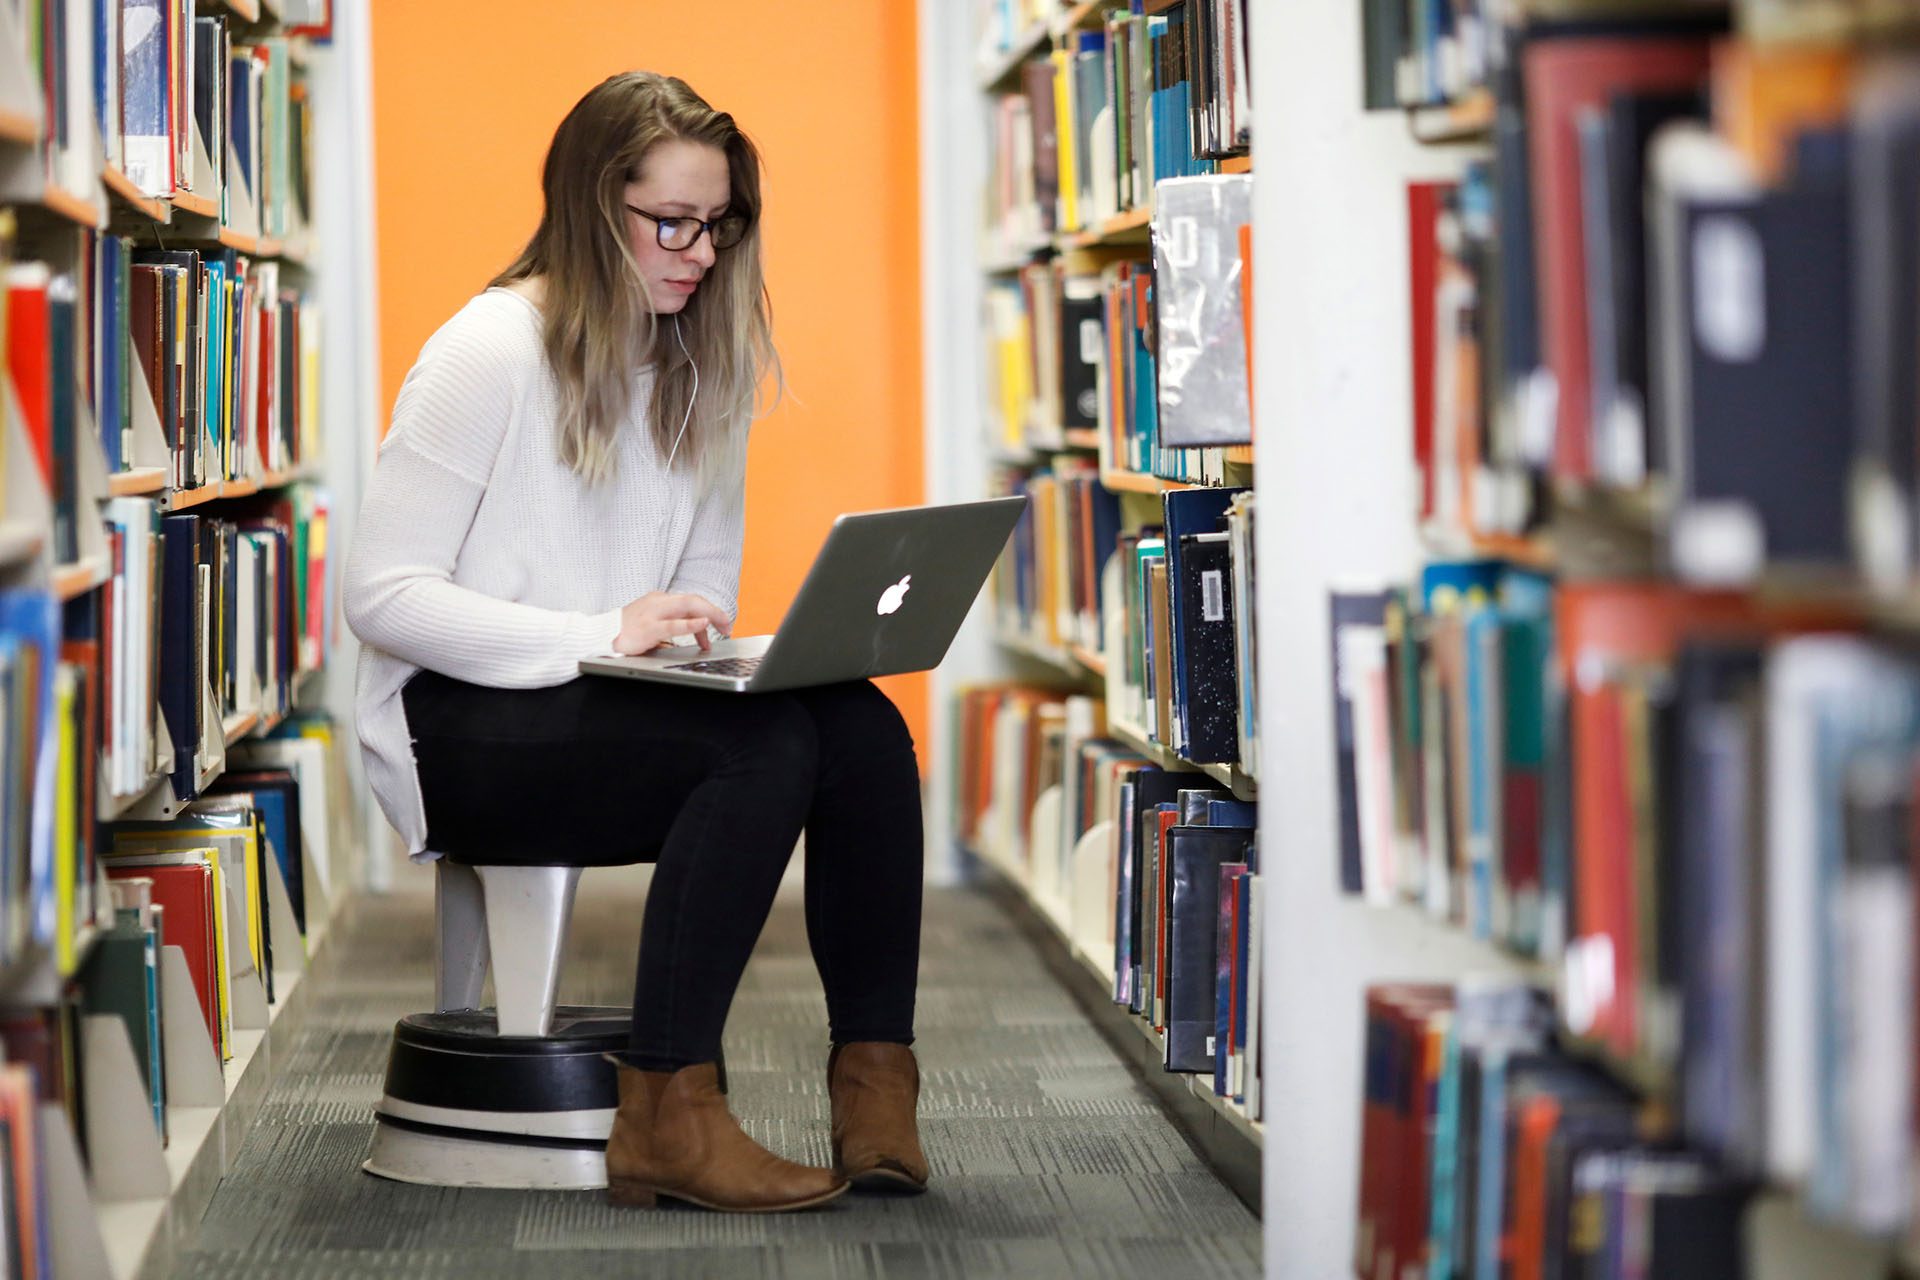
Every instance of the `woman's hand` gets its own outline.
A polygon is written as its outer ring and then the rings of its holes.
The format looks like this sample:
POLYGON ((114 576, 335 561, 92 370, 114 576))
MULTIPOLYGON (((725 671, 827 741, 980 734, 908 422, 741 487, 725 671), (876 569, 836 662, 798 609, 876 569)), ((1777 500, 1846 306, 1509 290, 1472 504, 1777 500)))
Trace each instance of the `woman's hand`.
POLYGON ((615 652, 624 655, 644 654, 682 636, 692 636, 702 651, 710 650, 711 645, 707 632, 710 625, 725 636, 730 622, 719 607, 697 595, 652 592, 622 607, 621 629, 614 643, 615 652))

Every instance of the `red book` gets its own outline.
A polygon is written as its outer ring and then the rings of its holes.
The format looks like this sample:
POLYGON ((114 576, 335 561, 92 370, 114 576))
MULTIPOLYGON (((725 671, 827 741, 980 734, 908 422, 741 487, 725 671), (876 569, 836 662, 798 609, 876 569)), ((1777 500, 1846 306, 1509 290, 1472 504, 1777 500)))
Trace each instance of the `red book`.
POLYGON ((40 1280, 34 1261, 42 1247, 39 1236, 48 1223, 41 1203, 45 1183, 41 1153, 42 1140, 38 1135, 39 1117, 31 1071, 19 1063, 0 1067, 0 1115, 10 1136, 9 1148, 0 1159, 10 1159, 13 1204, 9 1206, 8 1227, 18 1232, 19 1256, 28 1260, 26 1275, 32 1280, 40 1280))
POLYGON ((1574 917, 1570 934, 1577 941, 1603 939, 1612 950, 1611 991, 1592 991, 1593 1023, 1575 1034, 1595 1034, 1624 1053, 1633 1052, 1636 1029, 1631 1009, 1637 906, 1633 863, 1634 819, 1626 753, 1629 746, 1621 700, 1626 668, 1668 664, 1686 638, 1759 633, 1814 627, 1840 619, 1822 617, 1816 612, 1763 614, 1751 599, 1736 594, 1689 591, 1674 585, 1635 583, 1582 583, 1565 585, 1557 595, 1555 625, 1568 695, 1572 773, 1574 917))
POLYGON ((274 411, 278 365, 277 342, 278 333, 277 308, 270 298, 268 304, 255 312, 255 322, 258 328, 256 419, 255 428, 257 450, 263 472, 274 470, 273 453, 278 434, 274 411))
POLYGON ((1444 1052, 1444 1022, 1439 1015, 1453 1004, 1450 988, 1414 989, 1400 1003, 1398 1013, 1402 1021, 1403 1093, 1395 1115, 1399 1124, 1393 1158, 1396 1165, 1394 1199, 1389 1221, 1391 1251, 1394 1263, 1391 1275, 1398 1276, 1415 1271, 1424 1276, 1431 1211, 1429 1184, 1439 1082, 1444 1052))
POLYGON ((51 274, 45 264, 28 262, 12 266, 7 275, 7 363, 20 402, 25 426, 43 482, 51 489, 53 483, 51 325, 48 292, 51 274))
POLYGON ((1442 985, 1382 984, 1367 991, 1359 1221, 1356 1236, 1355 1272, 1363 1280, 1398 1275, 1425 1235, 1425 1202, 1415 1205, 1410 1197, 1424 1194, 1425 1171, 1419 1171, 1420 1187, 1415 1188, 1410 1158, 1421 1105, 1416 1102, 1422 1074, 1422 1024, 1434 1010, 1451 1005, 1452 989, 1442 985))
POLYGON ((1523 67, 1533 187, 1533 216, 1538 238, 1536 259, 1544 358, 1558 385, 1553 471, 1556 476, 1578 480, 1590 477, 1592 467, 1589 318, 1578 121, 1583 111, 1604 110, 1613 94, 1679 91, 1707 84, 1709 44, 1701 37, 1577 37, 1532 39, 1525 47, 1523 67))
POLYGON ((1245 347, 1249 405, 1254 405, 1254 371, 1256 360, 1254 333, 1255 298, 1253 270, 1252 225, 1242 224, 1238 231, 1242 270, 1240 286, 1242 302, 1243 335, 1245 347))
POLYGON ((1542 1280, 1546 1259, 1549 1146, 1561 1120, 1561 1100, 1548 1094, 1527 1099, 1521 1106, 1515 1140, 1511 1180, 1512 1228, 1508 1255, 1512 1280, 1542 1280))
POLYGON ((178 863, 154 866, 148 857, 107 859, 108 878, 148 877, 154 881, 153 901, 164 909, 164 946, 181 946, 207 1023, 210 1039, 218 1054, 222 1043, 217 986, 217 945, 213 871, 207 863, 178 863))
POLYGON ((1386 998, 1381 989, 1375 988, 1367 992, 1364 1022, 1360 1172, 1353 1266, 1357 1280, 1373 1280, 1379 1234, 1380 1186, 1384 1163, 1381 1149, 1387 1123, 1390 1048, 1386 998))
POLYGON ((1438 221, 1444 195, 1452 184, 1440 182, 1409 183, 1407 190, 1410 278, 1410 321, 1413 455, 1418 473, 1420 519, 1430 519, 1435 509, 1434 441, 1435 329, 1435 295, 1439 280, 1438 221))

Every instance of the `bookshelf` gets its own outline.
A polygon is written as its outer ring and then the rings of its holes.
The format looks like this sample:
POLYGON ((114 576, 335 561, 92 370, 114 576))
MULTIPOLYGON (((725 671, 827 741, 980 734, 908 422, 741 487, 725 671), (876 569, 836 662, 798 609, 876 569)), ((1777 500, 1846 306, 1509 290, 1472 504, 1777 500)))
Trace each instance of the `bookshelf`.
POLYGON ((169 204, 176 211, 198 217, 218 219, 219 214, 219 204, 217 198, 210 196, 201 196, 186 192, 176 192, 170 199, 169 204))
MULTIPOLYGON (((964 387, 930 399, 929 458, 948 457, 929 496, 974 497, 1018 484, 1032 495, 1033 549, 1016 550, 1000 567, 985 652, 963 669, 980 678, 1008 676, 1064 714, 1114 755, 1154 770, 1196 774, 1211 794, 1251 802, 1259 784, 1237 764, 1191 764, 1169 746, 1177 726, 1132 688, 1116 545, 1097 545, 1085 521, 1102 530, 1110 512, 1116 535, 1159 525, 1165 496, 1254 488, 1254 450, 1230 425, 1248 406, 1225 401, 1211 448, 1160 448, 1154 375, 1130 348, 1137 321, 1132 297, 1152 269, 1157 179, 1253 172, 1242 142, 1194 146, 1199 127, 1162 98, 1165 115, 1149 117, 1142 73, 1156 49, 1174 77, 1174 33, 1124 0, 1067 3, 985 5, 996 31, 1019 32, 970 69, 957 60, 936 75, 955 87, 939 117, 988 120, 968 136, 926 142, 930 154, 991 152, 988 201, 972 190, 950 190, 951 203, 984 210, 985 226, 949 224, 941 239, 981 246, 963 289, 984 301, 985 330, 940 345, 980 355, 951 366, 964 387), (1129 94, 1126 127, 1092 125, 1077 105, 1045 127, 1037 117, 1054 110, 1040 65, 1051 66, 1060 93, 1094 92, 1088 58, 1106 58, 1110 83, 1129 94), (1058 182, 1072 200, 1042 195, 1052 159, 1024 168, 1047 126, 1078 140, 1059 143, 1058 182), (984 413, 938 425, 955 397, 987 405, 984 413), (1139 52, 1118 66, 1118 51, 1136 39, 1139 52), (1020 586, 1044 572, 1050 586, 1020 586), (1076 165, 1086 185, 1067 181, 1076 165)), ((994 771, 1033 769, 1030 794, 1000 778, 987 812, 969 814, 954 828, 975 866, 998 881, 1057 972, 1248 1204, 1258 1207, 1263 1126, 1252 1118, 1243 1085, 1216 1095, 1214 1071, 1168 1070, 1168 1039, 1152 1022, 1115 1005, 1115 906, 1107 879, 1122 855, 1105 791, 1086 809, 1071 778, 1081 737, 1068 738, 1056 774, 1013 752, 994 755, 994 771)), ((969 808, 970 785, 955 778, 986 745, 971 738, 972 693, 951 656, 936 685, 938 741, 954 744, 953 757, 935 760, 935 815, 969 808)), ((1244 322, 1237 304, 1225 332, 1244 351, 1244 322)), ((934 191, 952 178, 928 173, 928 203, 950 204, 934 191)), ((963 49, 982 45, 976 30, 953 42, 963 49)), ((985 713, 1003 728, 1012 703, 985 713)), ((928 314, 964 315, 930 301, 928 314)), ((922 20, 951 24, 930 8, 922 20)), ((1110 102, 1100 119, 1119 120, 1110 102)))
POLYGON ((116 92, 154 77, 165 102, 173 63, 118 66, 91 57, 95 18, 118 22, 124 1, 48 0, 20 11, 0 5, 0 297, 8 306, 0 458, 0 713, 43 730, 31 741, 10 732, 1 806, 34 834, 0 841, 0 1057, 0 1111, 12 1126, 35 1125, 40 1164, 14 1167, 8 1194, 37 1190, 55 1276, 126 1280, 164 1275, 236 1157, 307 1008, 306 975, 361 877, 362 833, 320 676, 335 642, 325 547, 332 497, 323 423, 365 421, 358 407, 334 409, 315 304, 324 292, 347 317, 364 309, 343 281, 311 268, 320 209, 343 204, 316 177, 306 138, 352 125, 336 50, 299 51, 280 23, 306 20, 311 5, 201 2, 188 37, 232 42, 217 78, 201 77, 214 118, 183 96, 165 137, 129 140, 98 125, 92 68, 112 67, 116 92), (160 952, 139 987, 151 1022, 99 1008, 134 989, 126 963, 157 939, 145 893, 166 910, 166 940, 206 946, 193 963, 160 952), (204 869, 201 923, 159 884, 204 869), (150 870, 108 856, 145 841, 187 859, 150 870), (62 1059, 73 1068, 74 1091, 44 1073, 50 1102, 34 1103, 28 1071, 62 1059), (247 147, 235 146, 231 110, 261 110, 247 147), (57 38, 71 42, 43 75, 27 52, 57 38), (215 926, 218 876, 238 931, 215 926), (216 810, 246 835, 209 834, 216 810), (227 135, 210 148, 201 123, 212 118, 227 135), (60 16, 62 35, 22 30, 60 16))
POLYGON ((102 169, 102 180, 110 196, 129 211, 154 224, 167 225, 171 221, 172 207, 171 200, 148 196, 120 169, 110 164, 102 169))
POLYGON ((135 496, 160 492, 168 489, 168 475, 165 467, 133 467, 112 474, 109 478, 109 492, 114 496, 135 496))
MULTIPOLYGON (((1588 593, 1624 583, 1679 594, 1704 588, 1675 538, 1688 509, 1687 479, 1658 455, 1644 465, 1603 458, 1583 480, 1563 456, 1535 465, 1536 507, 1526 521, 1427 521, 1420 516, 1433 466, 1414 460, 1420 367, 1410 335, 1429 292, 1419 282, 1420 213, 1409 187, 1454 184, 1472 213, 1477 170, 1490 166, 1497 201, 1502 160, 1494 92, 1468 81, 1414 105, 1368 101, 1371 18, 1396 6, 1360 5, 1299 12, 1253 29, 1255 86, 1262 172, 1311 175, 1311 200, 1268 185, 1257 188, 1256 417, 1261 442, 1260 616, 1291 621, 1262 631, 1263 723, 1288 726, 1262 743, 1265 789, 1287 823, 1262 833, 1279 903, 1269 921, 1268 1025, 1293 1048, 1269 1058, 1267 1125, 1288 1137, 1266 1148, 1268 1275, 1304 1278, 1354 1274, 1370 1142, 1362 1084, 1371 1031, 1367 993, 1381 984, 1511 978, 1552 994, 1560 1050, 1632 1092, 1647 1133, 1688 1137, 1702 1099, 1678 1063, 1644 1053, 1661 1011, 1641 1007, 1640 1052, 1622 1050, 1602 1015, 1581 1035, 1595 954, 1580 943, 1620 936, 1576 913, 1567 928, 1574 947, 1516 948, 1420 901, 1376 901, 1342 889, 1342 782, 1335 739, 1338 691, 1328 628, 1330 598, 1413 586, 1434 562, 1492 560, 1553 577, 1561 673, 1575 718, 1591 690, 1618 688, 1620 655, 1568 613, 1588 593)), ((1724 1159, 1760 1186, 1740 1214, 1748 1277, 1916 1275, 1904 1223, 1872 1228, 1855 1220, 1863 1180, 1853 1165, 1835 1193, 1833 1154, 1849 1148, 1820 1131, 1821 1173, 1783 1172, 1776 1151, 1724 1159)), ((1746 605, 1871 638, 1911 622, 1911 572, 1878 582, 1847 551, 1789 563, 1765 557, 1717 585, 1746 605)), ((1734 35, 1706 61, 1712 76, 1743 55, 1792 91, 1784 52, 1748 48, 1734 35)), ((1798 1104, 1835 1098, 1811 1073, 1801 1089, 1778 1086, 1756 1131, 1791 1122, 1798 1104)), ((1752 795, 1758 822, 1777 820, 1780 794, 1800 795, 1809 769, 1762 774, 1752 795)), ((1770 889, 1778 865, 1792 865, 1792 842, 1758 837, 1739 847, 1770 889)), ((1581 761, 1610 758, 1587 739, 1571 738, 1569 786, 1575 813, 1594 796, 1581 761)), ((1663 422, 1662 450, 1701 448, 1698 406, 1663 422)), ((1833 952, 1787 946, 1762 953, 1776 971, 1815 972, 1833 952)), ((1758 455, 1796 429, 1762 407, 1742 437, 1758 455)), ((1695 815, 1674 772, 1649 767, 1651 803, 1695 815)), ((1635 840, 1682 865, 1705 856, 1697 834, 1635 840)), ((1614 851, 1575 827, 1565 846, 1575 875, 1614 851)), ((1696 714, 1679 689, 1656 709, 1682 744, 1696 714)), ((1835 490, 1832 475, 1809 465, 1786 488, 1813 501, 1835 490)), ((1801 638, 1761 641, 1768 681, 1780 679, 1801 638)), ((1752 180, 1756 200, 1814 185, 1792 172, 1752 180)), ((1514 206, 1504 204, 1477 252, 1500 255, 1514 206)), ((1636 867, 1634 893, 1699 894, 1636 867)), ((1751 1017, 1770 1017, 1789 1002, 1758 984, 1751 1017)), ((1750 37, 1764 6, 1734 3, 1730 20, 1750 37)), ((1680 658, 1644 657, 1651 683, 1676 674, 1680 658)), ((1685 940, 1713 933, 1724 912, 1690 918, 1685 940)), ((1766 715, 1783 717, 1788 706, 1762 686, 1751 692, 1766 715)), ((1525 101, 1528 126, 1537 141, 1547 106, 1525 101)), ((1610 323, 1586 293, 1590 338, 1610 323)), ((1905 1087, 1912 1062, 1876 1058, 1905 1087)), ((1801 1044, 1829 1043, 1830 1026, 1810 1023, 1801 1044)), ((1713 129, 1730 107, 1716 78, 1713 129)), ((1544 197, 1538 185, 1521 192, 1536 217, 1544 197)), ((1901 682, 1890 675, 1879 693, 1895 706, 1901 682)), ((1823 238, 1807 235, 1798 251, 1818 258, 1823 238)), ((1527 269, 1496 255, 1498 279, 1527 269)), ((1901 964, 1891 962, 1889 981, 1911 992, 1901 964)), ((1401 1255, 1396 1274, 1427 1266, 1401 1255)), ((1807 377, 1832 367, 1814 353, 1807 377)), ((1769 118, 1759 136, 1791 128, 1769 118)), ((1557 445, 1563 419, 1544 425, 1557 445)), ((1672 17, 1680 5, 1643 6, 1672 17)), ((1501 458, 1483 439, 1477 456, 1501 458)), ((1822 1001, 1850 997, 1822 986, 1822 1001)), ((1506 407, 1488 391, 1487 413, 1506 407)))
POLYGON ((32 522, 20 520, 0 521, 0 567, 13 567, 36 559, 40 554, 45 542, 44 530, 32 522))
POLYGON ((1010 42, 997 48, 991 47, 981 60, 978 82, 983 91, 992 91, 1007 87, 1023 62, 1047 46, 1054 35, 1052 29, 1045 21, 1034 23, 1010 42))
POLYGON ((36 120, 28 114, 13 109, 0 109, 0 140, 17 144, 31 144, 39 138, 39 127, 36 120))

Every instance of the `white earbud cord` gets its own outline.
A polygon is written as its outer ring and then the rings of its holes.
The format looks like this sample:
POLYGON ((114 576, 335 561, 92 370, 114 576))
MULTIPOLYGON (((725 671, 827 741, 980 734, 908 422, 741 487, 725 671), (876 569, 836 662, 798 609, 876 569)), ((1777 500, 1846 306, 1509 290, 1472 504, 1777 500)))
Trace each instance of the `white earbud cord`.
POLYGON ((688 404, 681 427, 670 450, 665 469, 670 471, 677 448, 689 423, 699 387, 699 374, 698 367, 684 341, 678 315, 674 319, 674 330, 677 342, 682 352, 687 358, 693 373, 693 385, 688 404))

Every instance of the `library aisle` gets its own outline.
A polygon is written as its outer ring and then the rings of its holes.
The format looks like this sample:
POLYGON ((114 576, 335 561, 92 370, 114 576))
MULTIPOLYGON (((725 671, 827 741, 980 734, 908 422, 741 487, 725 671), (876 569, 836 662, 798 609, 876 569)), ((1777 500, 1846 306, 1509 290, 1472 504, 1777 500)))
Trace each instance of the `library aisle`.
MULTIPOLYGON (((538 1274, 546 1280, 625 1274, 671 1277, 1247 1276, 1259 1271, 1261 1224, 1211 1172, 994 900, 971 888, 929 890, 924 929, 917 1045, 925 1071, 920 1121, 935 1180, 923 1198, 850 1196, 819 1212, 762 1216, 612 1210, 600 1194, 461 1190, 393 1184, 361 1173, 395 1019, 431 1004, 432 901, 429 876, 407 870, 396 893, 357 900, 316 977, 309 1015, 278 1070, 258 1121, 172 1274, 181 1280, 270 1275, 283 1279, 391 1276, 472 1279, 538 1274)), ((781 1154, 822 1164, 827 1157, 823 1000, 809 954, 798 893, 783 893, 734 1004, 726 1042, 734 1106, 750 1134, 781 1154)), ((628 999, 646 869, 590 872, 578 902, 561 989, 566 1001, 619 1002, 628 999)))

